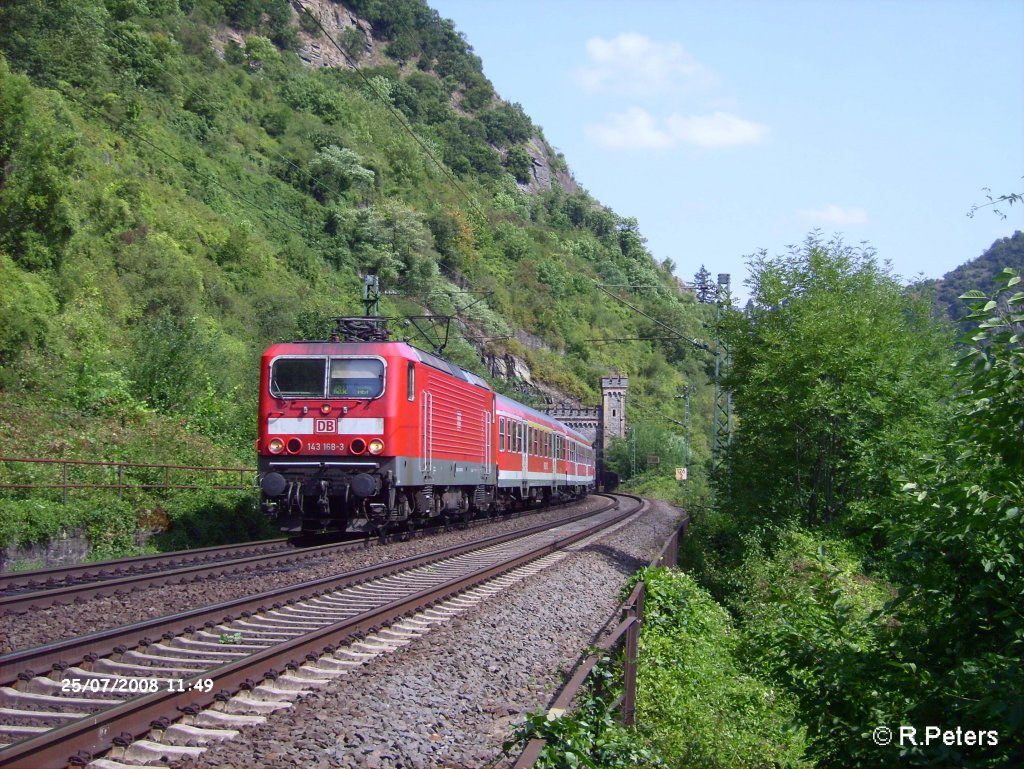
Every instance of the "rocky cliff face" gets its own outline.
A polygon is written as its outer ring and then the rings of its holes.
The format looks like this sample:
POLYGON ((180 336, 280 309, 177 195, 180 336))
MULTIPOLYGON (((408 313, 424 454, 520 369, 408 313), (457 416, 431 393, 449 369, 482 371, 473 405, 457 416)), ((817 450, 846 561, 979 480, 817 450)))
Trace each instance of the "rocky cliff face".
POLYGON ((568 193, 575 193, 578 189, 578 185, 562 159, 556 155, 548 143, 539 135, 534 135, 525 145, 532 161, 531 178, 527 184, 519 183, 519 187, 525 192, 532 194, 549 189, 555 183, 568 193))
MULTIPOLYGON (((352 51, 348 59, 328 40, 319 34, 311 34, 300 30, 301 47, 297 54, 310 67, 332 67, 351 68, 350 59, 358 62, 360 66, 373 66, 384 63, 383 45, 374 38, 372 24, 360 18, 336 0, 304 0, 303 5, 311 13, 317 17, 332 39, 338 41, 347 30, 356 29, 366 38, 364 48, 360 51, 352 51)), ((527 142, 526 147, 532 162, 531 179, 526 183, 519 183, 519 187, 525 192, 532 194, 546 190, 556 183, 569 194, 578 190, 578 186, 563 159, 558 156, 542 136, 536 134, 527 142)), ((293 8, 297 24, 299 12, 293 8)))
MULTIPOLYGON (((349 57, 362 65, 372 66, 382 63, 381 46, 374 37, 371 25, 348 10, 344 5, 333 0, 303 0, 302 5, 319 20, 330 37, 338 42, 347 30, 355 29, 362 33, 365 43, 362 50, 350 50, 349 57)), ((337 47, 321 34, 313 34, 305 32, 300 28, 301 46, 297 54, 310 67, 328 67, 351 68, 350 60, 339 51, 337 47)), ((295 10, 293 3, 293 12, 298 23, 299 11, 295 10)))

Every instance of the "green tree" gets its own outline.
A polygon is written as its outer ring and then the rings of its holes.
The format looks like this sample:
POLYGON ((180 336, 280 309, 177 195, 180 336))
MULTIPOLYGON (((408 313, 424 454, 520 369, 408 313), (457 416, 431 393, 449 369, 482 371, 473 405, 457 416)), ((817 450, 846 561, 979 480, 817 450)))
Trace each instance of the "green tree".
POLYGON ((714 304, 716 300, 716 288, 714 283, 712 282, 710 274, 702 263, 700 268, 694 276, 694 288, 698 302, 705 304, 714 304))
POLYGON ((11 0, 0 3, 0 48, 15 68, 31 75, 35 81, 48 86, 64 81, 78 87, 86 87, 108 75, 105 61, 108 51, 104 28, 110 19, 103 3, 96 0, 11 0))
POLYGON ((330 145, 318 151, 310 164, 311 178, 311 192, 319 199, 329 202, 334 193, 340 196, 349 191, 366 191, 372 188, 375 176, 373 171, 363 166, 363 159, 359 154, 349 148, 330 145))
POLYGON ((517 181, 524 184, 530 181, 533 165, 531 157, 524 147, 518 145, 509 149, 504 162, 506 169, 515 176, 517 181))
POLYGON ((74 232, 74 211, 68 199, 78 156, 78 135, 69 128, 70 118, 60 97, 55 93, 32 90, 26 77, 11 73, 4 58, 0 57, 0 248, 5 248, 20 266, 30 269, 57 267, 62 257, 65 244, 74 232))
POLYGON ((1021 613, 1021 597, 1024 593, 1024 441, 1024 297, 1018 272, 1009 268, 1001 274, 1001 286, 991 297, 974 290, 963 295, 972 308, 966 320, 978 327, 962 340, 964 347, 956 362, 959 390, 948 426, 953 439, 945 453, 935 455, 917 481, 905 487, 912 496, 893 528, 901 567, 901 643, 922 668, 914 717, 928 723, 977 723, 1000 732, 999 749, 987 752, 981 765, 1004 766, 1017 763, 1024 752, 1024 617, 1021 613))
MULTIPOLYGON (((732 392, 739 423, 721 482, 729 510, 749 520, 797 520, 808 526, 837 522, 852 523, 851 512, 866 510, 861 503, 890 497, 900 471, 935 437, 933 429, 945 391, 946 336, 930 321, 928 303, 911 299, 870 249, 850 247, 837 239, 825 242, 815 233, 784 256, 771 258, 763 251, 749 259, 752 310, 749 314, 729 313, 724 330, 733 363, 725 384, 732 392)), ((860 522, 867 530, 874 519, 860 522)))

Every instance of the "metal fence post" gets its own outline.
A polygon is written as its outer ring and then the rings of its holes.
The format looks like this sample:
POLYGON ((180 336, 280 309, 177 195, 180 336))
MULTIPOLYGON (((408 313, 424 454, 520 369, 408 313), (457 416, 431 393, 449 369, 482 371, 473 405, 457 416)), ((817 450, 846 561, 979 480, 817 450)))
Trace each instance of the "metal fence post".
POLYGON ((624 668, 624 691, 622 708, 623 722, 626 726, 633 726, 635 722, 637 675, 637 654, 639 623, 634 614, 633 621, 626 633, 624 668))
POLYGON ((123 483, 124 465, 119 463, 117 477, 118 475, 118 498, 119 500, 123 498, 123 483))
POLYGON ((66 505, 68 498, 68 464, 66 461, 62 463, 63 467, 63 484, 62 503, 66 505))

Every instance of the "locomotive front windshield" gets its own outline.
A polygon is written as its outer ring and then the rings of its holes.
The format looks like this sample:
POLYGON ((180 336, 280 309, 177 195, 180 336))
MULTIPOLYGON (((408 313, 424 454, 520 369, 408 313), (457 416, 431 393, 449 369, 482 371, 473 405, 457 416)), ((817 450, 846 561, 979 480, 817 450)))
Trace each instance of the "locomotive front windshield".
POLYGON ((330 367, 329 396, 336 397, 376 398, 382 394, 384 387, 384 363, 376 359, 331 359, 330 367))
POLYGON ((300 358, 279 358, 272 363, 269 392, 276 397, 289 398, 319 398, 330 397, 365 398, 370 399, 379 397, 383 393, 385 365, 382 360, 370 358, 300 358))
POLYGON ((271 371, 270 388, 271 394, 278 397, 323 397, 325 380, 326 358, 282 358, 274 361, 271 371))

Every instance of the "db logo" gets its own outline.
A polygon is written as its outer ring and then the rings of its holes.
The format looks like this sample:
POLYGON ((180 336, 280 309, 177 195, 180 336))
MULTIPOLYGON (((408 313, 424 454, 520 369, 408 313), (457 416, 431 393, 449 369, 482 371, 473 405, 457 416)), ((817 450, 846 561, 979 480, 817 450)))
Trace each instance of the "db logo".
POLYGON ((337 420, 321 419, 316 419, 314 425, 314 432, 317 434, 329 433, 333 434, 337 433, 337 420))

